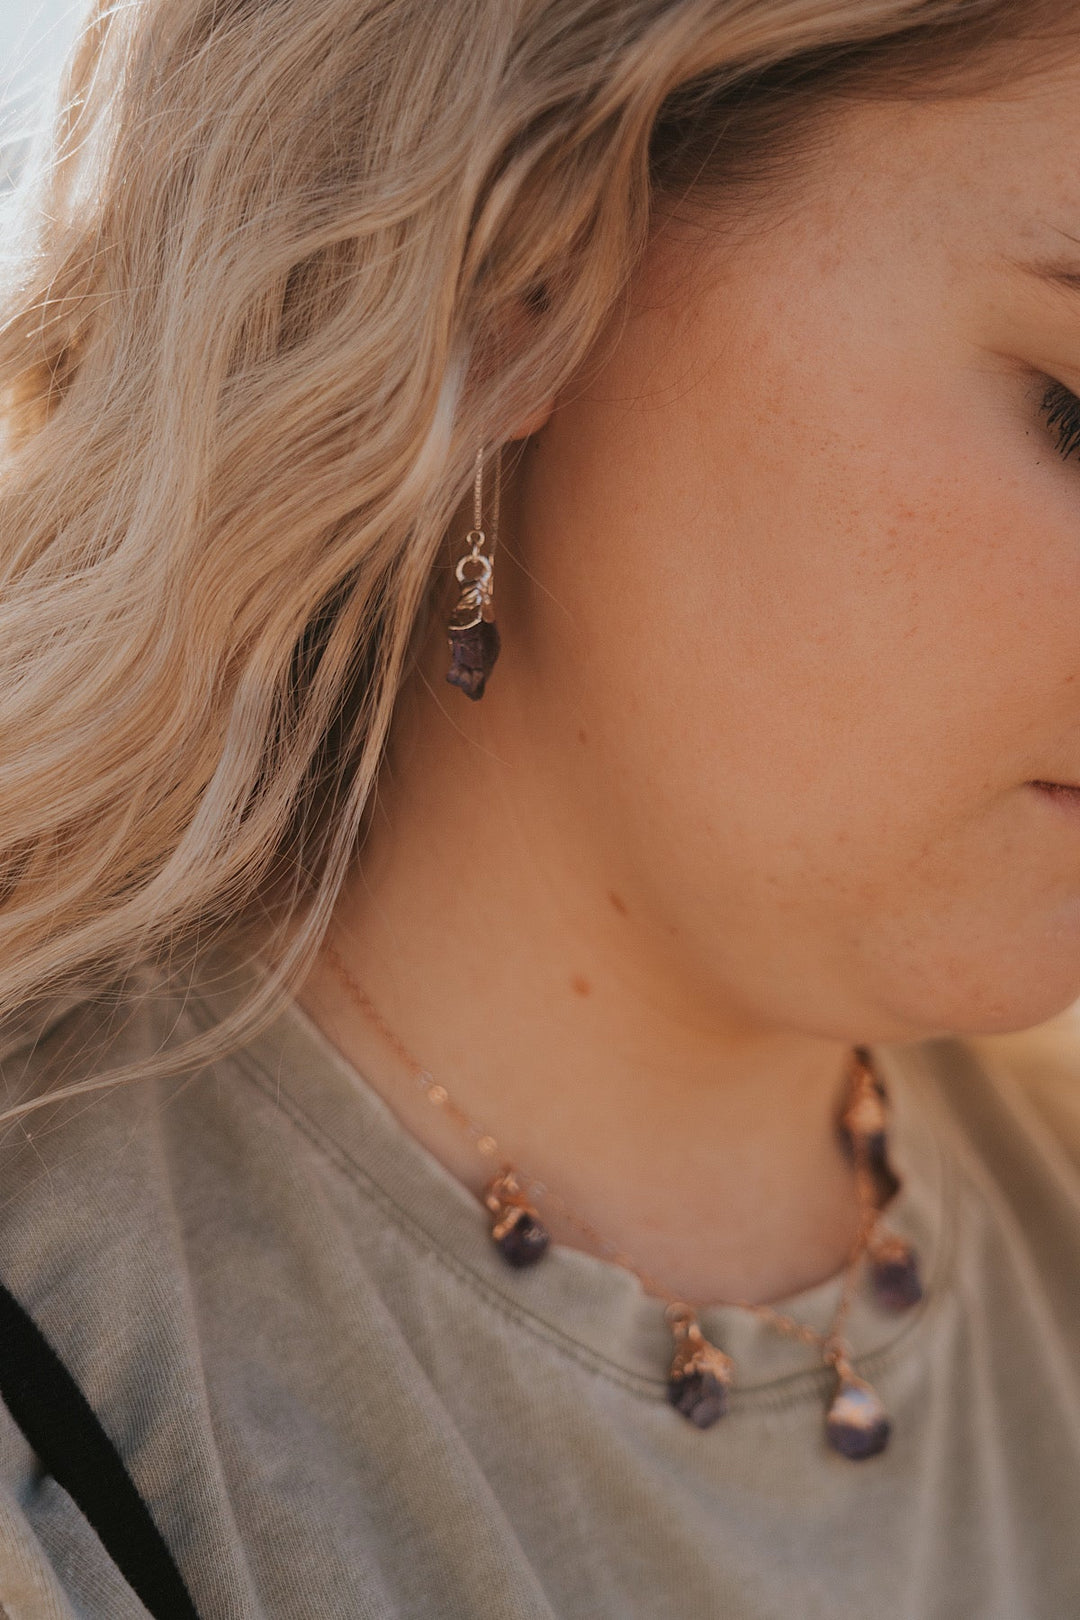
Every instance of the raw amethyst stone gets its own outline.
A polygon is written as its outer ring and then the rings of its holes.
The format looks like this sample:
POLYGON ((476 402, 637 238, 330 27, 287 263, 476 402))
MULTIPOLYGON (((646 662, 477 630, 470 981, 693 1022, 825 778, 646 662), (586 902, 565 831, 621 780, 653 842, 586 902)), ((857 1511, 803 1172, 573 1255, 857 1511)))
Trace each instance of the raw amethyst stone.
POLYGON ((874 1261, 872 1267, 872 1279, 875 1296, 879 1303, 887 1309, 899 1311, 910 1308, 921 1300, 923 1294, 917 1258, 912 1250, 906 1249, 904 1253, 890 1254, 874 1261))
POLYGON ((477 700, 482 697, 487 679, 498 657, 501 643, 497 626, 493 620, 482 619, 479 623, 463 631, 451 631, 449 637, 451 649, 451 666, 445 677, 447 681, 459 687, 470 699, 477 700))
MULTIPOLYGON (((867 1162, 872 1171, 891 1173, 888 1169, 888 1152, 887 1133, 883 1131, 876 1131, 863 1136, 862 1140, 867 1162)), ((849 1160, 853 1160, 855 1155, 855 1147, 852 1134, 845 1125, 841 1124, 838 1128, 838 1134, 846 1156, 849 1160)))
POLYGON ((727 1411, 727 1391, 725 1385, 710 1371, 693 1371, 684 1376, 668 1379, 668 1398, 674 1406, 697 1427, 704 1429, 716 1422, 727 1411))
POLYGON ((864 1138, 865 1148, 868 1162, 872 1168, 881 1168, 886 1166, 888 1161, 887 1152, 887 1135, 885 1131, 878 1131, 869 1134, 864 1138))
POLYGON ((524 1212, 511 1228, 500 1239, 496 1239, 496 1245, 509 1265, 521 1269, 533 1264, 541 1258, 549 1244, 550 1236, 546 1228, 533 1216, 524 1212))
POLYGON ((891 1431, 891 1423, 877 1394, 868 1386, 861 1383, 843 1383, 829 1409, 826 1425, 828 1445, 849 1460, 863 1460, 879 1453, 886 1447, 891 1431))

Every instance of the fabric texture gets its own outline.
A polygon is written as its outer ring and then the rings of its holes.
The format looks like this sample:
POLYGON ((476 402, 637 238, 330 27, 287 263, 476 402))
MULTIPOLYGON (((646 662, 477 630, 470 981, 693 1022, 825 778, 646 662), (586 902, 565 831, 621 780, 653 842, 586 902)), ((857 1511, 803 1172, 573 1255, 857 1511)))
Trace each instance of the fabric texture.
MULTIPOLYGON (((904 1180, 888 1223, 919 1246, 926 1287, 920 1306, 891 1315, 861 1289, 849 1325, 857 1367, 883 1395, 895 1428, 884 1454, 852 1464, 826 1448, 822 1423, 833 1380, 808 1349, 734 1307, 703 1311, 703 1330, 735 1358, 739 1376, 727 1416, 704 1432, 681 1419, 665 1397, 670 1339, 662 1308, 625 1269, 561 1244, 529 1271, 512 1271, 493 1249, 480 1202, 400 1125, 391 1108, 296 1005, 236 1053, 193 1074, 49 1105, 0 1137, 0 1279, 33 1318, 90 1403, 162 1535, 202 1620, 866 1620, 1063 1620, 1080 1609, 1080 1064, 1070 1040, 943 1041, 874 1049, 893 1099, 892 1156, 904 1180)), ((0 1613, 12 1620, 146 1620, 147 1612, 78 1506, 0 1407, 0 1613)), ((6 1104, 209 1028, 254 971, 217 950, 195 983, 167 993, 148 973, 115 1011, 80 1000, 40 1018, 0 1059, 6 1104)), ((795 1314, 824 1329, 838 1298, 838 1278, 784 1303, 795 1314)))

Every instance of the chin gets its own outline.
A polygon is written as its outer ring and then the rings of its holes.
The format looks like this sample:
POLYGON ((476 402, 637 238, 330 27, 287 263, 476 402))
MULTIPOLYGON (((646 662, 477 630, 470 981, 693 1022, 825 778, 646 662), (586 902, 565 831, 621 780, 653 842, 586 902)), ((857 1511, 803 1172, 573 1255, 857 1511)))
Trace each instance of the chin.
POLYGON ((1054 927, 1038 932, 1017 927, 1000 929, 998 939, 1007 941, 1007 948, 994 950, 927 949, 905 985, 894 979, 882 998, 896 1022, 906 1028, 907 1034, 881 1038, 909 1040, 947 1036, 1005 1035, 1028 1030, 1055 1019, 1080 1002, 1080 930, 1073 921, 1062 927, 1060 917, 1054 927))
POLYGON ((1080 962, 1071 973, 1063 973, 1060 959, 1051 966, 1043 979, 1034 979, 1028 964, 1021 980, 989 974, 977 990, 966 995, 958 988, 935 997, 933 1006, 922 1008, 923 1029, 936 1035, 983 1036, 1011 1034, 1030 1029, 1055 1019, 1073 1007, 1080 999, 1080 962))

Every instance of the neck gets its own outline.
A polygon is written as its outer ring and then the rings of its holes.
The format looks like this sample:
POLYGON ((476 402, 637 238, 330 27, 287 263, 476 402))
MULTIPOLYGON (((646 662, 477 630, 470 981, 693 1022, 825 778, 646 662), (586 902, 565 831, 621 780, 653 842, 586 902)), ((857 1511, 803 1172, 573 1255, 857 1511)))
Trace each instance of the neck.
MULTIPOLYGON (((413 685, 402 693, 362 859, 337 908, 331 936, 351 971, 407 1049, 498 1142, 501 1155, 550 1187, 576 1215, 632 1258, 635 1269, 690 1300, 768 1302, 820 1281, 842 1267, 858 1225, 854 1178, 833 1129, 851 1049, 842 1043, 767 1026, 702 980, 669 909, 637 891, 610 851, 618 847, 594 806, 598 769, 567 771, 563 744, 538 732, 502 665, 482 701, 472 705, 441 683, 446 641, 440 636, 413 685)), ((477 1193, 492 1170, 468 1137, 428 1104, 403 1063, 322 958, 297 999, 437 1159, 477 1193)), ((540 1198, 537 1207, 556 1241, 598 1253, 599 1244, 540 1198)))

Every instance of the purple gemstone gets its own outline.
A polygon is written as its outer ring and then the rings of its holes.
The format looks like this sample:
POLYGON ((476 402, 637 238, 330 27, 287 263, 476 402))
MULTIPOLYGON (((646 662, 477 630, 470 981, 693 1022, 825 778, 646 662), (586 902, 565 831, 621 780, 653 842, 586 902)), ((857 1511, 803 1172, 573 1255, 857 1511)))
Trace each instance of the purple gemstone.
MULTIPOLYGON (((887 1134, 883 1131, 876 1131, 863 1136, 862 1141, 868 1165, 873 1170, 892 1174, 888 1169, 888 1153, 887 1134)), ((838 1132, 842 1146, 849 1160, 853 1160, 855 1151, 852 1134, 845 1125, 840 1125, 838 1132)))
POLYGON ((515 1268, 522 1268, 533 1264, 541 1258, 549 1244, 550 1236, 546 1228, 533 1216, 524 1212, 511 1228, 500 1239, 496 1239, 496 1245, 507 1262, 515 1268))
POLYGON ((863 1460, 879 1453, 886 1447, 891 1431, 891 1423, 879 1398, 870 1387, 861 1383, 843 1383, 829 1410, 826 1425, 828 1445, 849 1460, 863 1460))
POLYGON ((912 1250, 905 1248, 903 1253, 890 1253, 872 1262, 872 1281, 876 1299, 886 1309, 898 1311, 907 1309, 918 1303, 923 1295, 917 1258, 912 1250))
POLYGON ((704 1429, 716 1422, 727 1410, 727 1391, 725 1385, 710 1371, 695 1371, 684 1376, 668 1379, 668 1397, 672 1404, 697 1427, 704 1429))
POLYGON ((864 1137, 867 1159, 871 1167, 878 1168, 887 1165, 887 1135, 885 1131, 875 1131, 864 1137))
POLYGON ((477 700, 482 697, 485 685, 500 652, 500 637, 495 621, 482 619, 479 623, 463 631, 451 631, 449 637, 451 649, 451 666, 445 677, 447 681, 459 687, 470 699, 477 700))

